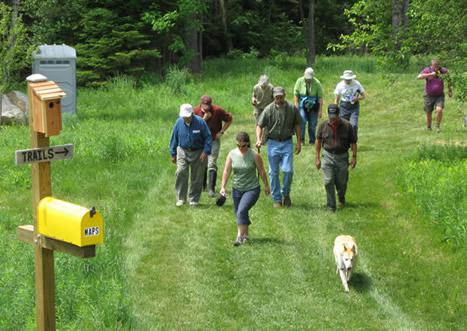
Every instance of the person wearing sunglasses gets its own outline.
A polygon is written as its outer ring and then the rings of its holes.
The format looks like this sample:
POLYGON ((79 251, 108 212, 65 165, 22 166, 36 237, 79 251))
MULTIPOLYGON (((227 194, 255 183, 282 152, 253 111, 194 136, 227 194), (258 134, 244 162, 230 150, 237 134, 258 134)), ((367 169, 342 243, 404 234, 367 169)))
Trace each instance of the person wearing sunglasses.
POLYGON ((230 151, 227 157, 223 173, 220 195, 225 197, 226 191, 226 187, 231 173, 233 172, 232 189, 232 195, 237 222, 237 236, 233 246, 238 246, 248 241, 249 237, 248 229, 251 222, 249 216, 249 210, 254 206, 258 199, 260 194, 260 189, 259 176, 263 182, 265 195, 269 195, 271 191, 260 154, 250 148, 250 140, 249 135, 245 132, 239 132, 236 137, 237 148, 230 151))

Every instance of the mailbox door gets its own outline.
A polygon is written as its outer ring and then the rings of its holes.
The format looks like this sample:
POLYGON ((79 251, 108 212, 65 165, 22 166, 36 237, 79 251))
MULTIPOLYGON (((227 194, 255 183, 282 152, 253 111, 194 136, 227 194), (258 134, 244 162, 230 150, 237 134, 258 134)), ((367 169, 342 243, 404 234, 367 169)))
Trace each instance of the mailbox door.
POLYGON ((100 244, 103 242, 103 219, 101 213, 97 212, 91 217, 89 211, 83 218, 81 233, 82 237, 80 246, 86 246, 100 244))

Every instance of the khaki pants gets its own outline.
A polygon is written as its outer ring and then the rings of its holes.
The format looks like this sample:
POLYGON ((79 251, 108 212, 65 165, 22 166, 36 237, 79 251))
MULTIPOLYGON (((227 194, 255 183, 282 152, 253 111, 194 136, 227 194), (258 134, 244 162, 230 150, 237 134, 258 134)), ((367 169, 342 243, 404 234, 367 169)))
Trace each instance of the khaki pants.
POLYGON ((337 190, 338 197, 340 202, 344 203, 348 180, 349 166, 348 153, 338 154, 334 154, 324 151, 323 156, 322 168, 324 175, 324 181, 327 197, 327 208, 336 209, 336 202, 335 191, 337 190))
POLYGON ((177 200, 187 201, 187 192, 189 202, 199 202, 202 190, 203 182, 203 178, 207 163, 206 161, 200 161, 200 155, 202 154, 203 150, 190 151, 177 146, 177 160, 176 181, 175 185, 177 200), (190 177, 190 190, 188 194, 188 181, 190 177))
POLYGON ((218 169, 217 164, 217 160, 219 155, 221 142, 220 139, 216 139, 212 141, 211 153, 208 157, 208 164, 207 166, 208 172, 215 169, 216 173, 218 169))

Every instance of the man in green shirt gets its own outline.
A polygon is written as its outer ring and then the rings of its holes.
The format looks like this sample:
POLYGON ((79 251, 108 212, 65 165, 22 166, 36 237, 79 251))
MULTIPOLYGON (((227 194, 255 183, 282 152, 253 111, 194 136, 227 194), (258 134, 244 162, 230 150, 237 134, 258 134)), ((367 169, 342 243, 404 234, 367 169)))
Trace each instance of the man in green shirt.
POLYGON ((267 155, 269 163, 269 174, 271 186, 271 193, 273 201, 273 207, 277 208, 283 205, 287 207, 291 206, 290 192, 293 174, 293 145, 292 136, 296 133, 297 141, 295 148, 295 153, 299 154, 301 150, 301 138, 300 117, 296 108, 285 100, 285 90, 281 87, 274 87, 273 92, 274 102, 267 106, 259 118, 256 130, 256 147, 261 148, 263 131, 267 129, 267 155), (279 172, 281 168, 283 175, 282 188, 279 179, 279 172))
POLYGON ((294 88, 294 105, 299 111, 302 121, 301 126, 302 142, 305 142, 305 133, 306 125, 308 122, 308 136, 310 144, 314 144, 316 139, 316 130, 318 119, 322 117, 323 94, 323 89, 319 80, 314 77, 314 70, 309 66, 304 72, 304 76, 297 79, 294 88))

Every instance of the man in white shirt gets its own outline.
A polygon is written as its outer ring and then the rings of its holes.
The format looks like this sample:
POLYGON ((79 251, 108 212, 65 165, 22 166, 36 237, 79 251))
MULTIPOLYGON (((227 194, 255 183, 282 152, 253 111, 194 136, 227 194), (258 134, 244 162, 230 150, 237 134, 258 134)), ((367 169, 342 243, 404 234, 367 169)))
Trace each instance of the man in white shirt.
POLYGON ((340 111, 339 116, 349 121, 354 129, 356 135, 358 130, 358 120, 360 108, 360 100, 365 99, 365 91, 363 87, 359 81, 355 79, 356 75, 350 70, 345 70, 342 76, 339 78, 343 79, 337 84, 334 92, 335 96, 335 102, 339 107, 340 111))

